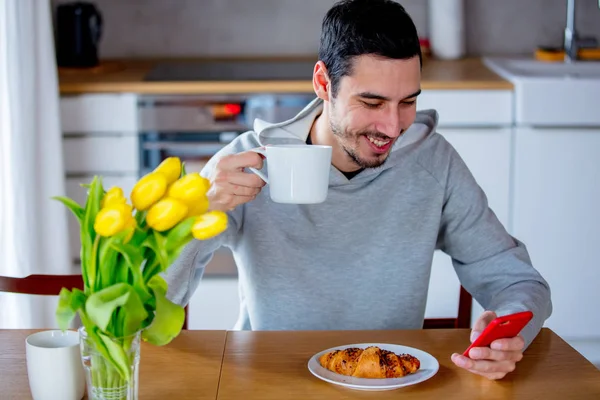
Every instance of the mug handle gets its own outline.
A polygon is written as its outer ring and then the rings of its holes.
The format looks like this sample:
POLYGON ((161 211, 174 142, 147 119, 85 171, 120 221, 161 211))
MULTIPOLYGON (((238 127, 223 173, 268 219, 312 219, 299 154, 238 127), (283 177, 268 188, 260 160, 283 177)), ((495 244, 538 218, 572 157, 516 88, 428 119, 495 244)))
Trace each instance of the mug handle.
MULTIPOLYGON (((268 179, 266 175, 262 172, 254 168, 248 167, 249 170, 257 175, 266 183, 268 183, 268 179)), ((254 148, 249 150, 258 153, 262 155, 266 158, 266 152, 264 148, 262 147, 257 147, 259 148, 254 148)))

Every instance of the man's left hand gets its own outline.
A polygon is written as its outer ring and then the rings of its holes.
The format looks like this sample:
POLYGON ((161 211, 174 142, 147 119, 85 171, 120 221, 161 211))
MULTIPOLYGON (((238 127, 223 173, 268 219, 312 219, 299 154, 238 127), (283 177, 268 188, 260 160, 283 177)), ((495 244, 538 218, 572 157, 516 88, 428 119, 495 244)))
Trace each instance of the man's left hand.
MULTIPOLYGON (((452 354, 451 359, 456 365, 473 373, 478 374, 492 380, 496 380, 504 378, 509 373, 514 371, 517 362, 521 360, 523 356, 523 351, 525 343, 523 338, 520 335, 512 338, 499 339, 492 342, 489 347, 475 347, 470 350, 469 354, 470 358, 462 356, 462 354, 452 354)), ((495 313, 491 311, 485 311, 478 319, 475 323, 472 331, 470 340, 473 342, 491 321, 497 317, 495 313)))

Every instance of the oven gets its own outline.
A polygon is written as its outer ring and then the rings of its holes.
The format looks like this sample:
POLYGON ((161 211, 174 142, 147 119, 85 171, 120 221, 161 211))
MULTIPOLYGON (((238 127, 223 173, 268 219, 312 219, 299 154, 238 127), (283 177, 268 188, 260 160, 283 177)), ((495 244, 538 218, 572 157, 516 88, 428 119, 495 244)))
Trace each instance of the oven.
MULTIPOLYGON (((304 108, 315 96, 308 94, 246 94, 207 95, 140 95, 138 99, 138 110, 140 175, 144 175, 154 169, 167 157, 177 156, 185 163, 187 172, 200 172, 210 158, 239 135, 251 129, 256 117, 269 122, 280 122, 291 118, 304 108)), ((205 275, 222 276, 234 276, 238 273, 231 253, 226 247, 217 251, 205 271, 205 275)))

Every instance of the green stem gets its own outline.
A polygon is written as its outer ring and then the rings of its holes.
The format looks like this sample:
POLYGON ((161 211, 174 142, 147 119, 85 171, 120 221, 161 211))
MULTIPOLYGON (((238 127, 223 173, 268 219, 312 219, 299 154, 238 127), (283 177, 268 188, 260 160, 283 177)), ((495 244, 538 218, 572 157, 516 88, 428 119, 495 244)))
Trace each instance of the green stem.
MULTIPOLYGON (((107 397, 111 399, 117 399, 116 394, 128 383, 121 377, 119 373, 111 364, 111 363, 99 354, 94 354, 92 360, 92 368, 91 375, 93 392, 97 394, 103 393, 105 395, 99 398, 107 397)), ((127 399, 127 393, 123 393, 121 399, 127 399)), ((128 384, 134 384, 132 382, 128 384)))
POLYGON ((99 270, 97 263, 97 257, 99 244, 101 236, 97 234, 94 240, 91 257, 89 261, 90 273, 88 277, 90 281, 90 286, 93 292, 99 289, 96 287, 96 283, 100 281, 98 276, 99 270))
POLYGON ((147 211, 142 211, 136 210, 135 217, 136 222, 137 224, 140 229, 145 229, 146 227, 146 221, 145 216, 146 218, 147 211))

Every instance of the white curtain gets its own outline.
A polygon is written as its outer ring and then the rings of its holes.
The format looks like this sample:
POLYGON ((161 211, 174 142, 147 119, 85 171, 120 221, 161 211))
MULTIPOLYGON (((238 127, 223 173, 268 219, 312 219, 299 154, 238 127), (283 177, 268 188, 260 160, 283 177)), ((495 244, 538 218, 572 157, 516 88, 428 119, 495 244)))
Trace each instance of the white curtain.
MULTIPOLYGON (((67 213, 63 206, 50 198, 65 192, 59 109, 59 101, 50 0, 0 0, 0 276, 21 277, 36 273, 51 274, 64 274, 73 273, 69 258, 67 223, 67 213)), ((54 314, 55 298, 7 294, 0 293, 0 328, 55 327, 54 314)))

